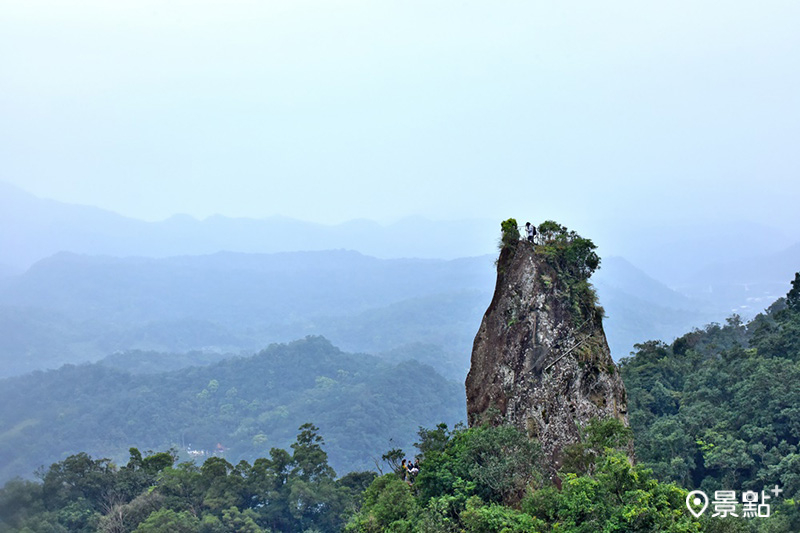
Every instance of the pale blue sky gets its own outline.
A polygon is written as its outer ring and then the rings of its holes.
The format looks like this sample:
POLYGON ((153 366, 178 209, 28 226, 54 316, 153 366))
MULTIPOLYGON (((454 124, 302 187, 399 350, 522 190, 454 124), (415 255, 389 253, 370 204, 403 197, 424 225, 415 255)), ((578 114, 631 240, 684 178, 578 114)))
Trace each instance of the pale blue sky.
POLYGON ((269 1, 0 1, 0 178, 43 197, 103 207, 138 218, 157 220, 175 213, 261 217, 277 214, 326 223, 366 217, 385 222, 411 214, 446 219, 529 216, 583 224, 625 220, 658 224, 660 220, 715 221, 746 218, 797 232, 800 158, 800 2, 671 2, 269 1))

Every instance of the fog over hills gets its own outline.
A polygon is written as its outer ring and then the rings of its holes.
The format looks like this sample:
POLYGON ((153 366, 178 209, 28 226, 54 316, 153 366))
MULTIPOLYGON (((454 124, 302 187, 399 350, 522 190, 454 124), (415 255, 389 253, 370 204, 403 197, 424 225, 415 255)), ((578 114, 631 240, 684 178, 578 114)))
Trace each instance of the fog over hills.
MULTIPOLYGON (((271 342, 285 342, 311 334, 323 334, 342 349, 424 360, 451 379, 463 379, 473 335, 493 291, 497 221, 434 221, 411 217, 387 226, 361 219, 330 227, 279 217, 258 220, 216 216, 200 221, 180 214, 160 222, 144 222, 92 207, 71 205, 37 197, 0 182, 0 343, 1 375, 12 375, 71 362, 98 360, 114 352, 136 349, 179 354, 199 349, 214 354, 252 352, 271 342)), ((627 356, 635 343, 655 338, 666 340, 711 321, 722 321, 734 311, 750 317, 785 292, 800 257, 800 244, 781 252, 757 253, 775 248, 786 237, 753 225, 744 225, 712 239, 701 232, 671 232, 666 228, 629 228, 613 236, 607 228, 597 227, 598 243, 613 242, 607 249, 625 249, 625 240, 637 235, 642 248, 628 247, 635 257, 651 264, 673 265, 672 274, 691 271, 672 286, 665 285, 624 257, 607 255, 593 279, 607 314, 606 326, 613 357, 627 356), (704 238, 717 258, 738 231, 763 235, 736 249, 730 260, 707 264, 689 259, 704 238), (667 252, 678 248, 684 238, 684 255, 667 252)))
POLYGON ((429 342, 467 353, 474 320, 478 320, 488 298, 484 293, 494 282, 491 256, 455 260, 407 259, 381 260, 350 251, 272 253, 248 254, 225 252, 210 255, 163 258, 121 258, 60 253, 34 265, 25 274, 11 278, 0 291, 0 330, 6 333, 0 341, 5 375, 77 361, 95 360, 114 351, 136 349, 171 352, 193 350, 232 352, 257 350, 271 342, 292 340, 310 334, 325 334, 349 350, 387 351, 410 342, 429 342))
POLYGON ((2 301, 11 305, 52 308, 82 319, 102 319, 112 322, 131 322, 156 319, 204 318, 230 325, 257 322, 264 316, 280 316, 285 323, 302 317, 360 312, 377 306, 436 292, 469 289, 485 289, 492 279, 491 258, 487 256, 449 261, 424 259, 403 259, 381 260, 352 251, 292 252, 274 254, 248 254, 224 252, 208 255, 159 258, 88 256, 63 252, 37 263, 3 292, 2 301))
MULTIPOLYGON (((35 264, 24 274, 7 279, 0 291, 0 350, 5 376, 72 362, 96 360, 116 351, 135 350, 178 352, 197 350, 213 353, 237 353, 257 350, 272 342, 285 342, 311 334, 324 335, 343 349, 425 361, 451 379, 462 380, 468 368, 470 347, 479 321, 489 302, 496 275, 491 255, 445 261, 434 259, 375 259, 350 250, 267 254, 219 253, 208 255, 159 258, 92 256, 62 252, 35 264)), ((655 337, 669 339, 684 329, 723 317, 650 278, 622 258, 608 258, 594 280, 606 310, 608 335, 615 357, 626 356, 636 342, 655 337)))
POLYGON ((699 300, 713 302, 721 308, 726 308, 749 317, 765 308, 788 291, 790 287, 789 281, 800 268, 800 243, 776 252, 764 254, 712 264, 688 275, 676 285, 676 289, 699 300))
MULTIPOLYGON (((692 221, 659 218, 647 223, 634 223, 621 215, 595 227, 578 232, 590 236, 600 247, 602 256, 616 255, 624 257, 653 277, 673 288, 694 282, 698 271, 709 268, 719 273, 728 262, 746 261, 779 253, 800 241, 800 233, 795 226, 784 227, 771 225, 763 220, 753 219, 745 210, 739 218, 719 218, 710 214, 692 221)), ((741 273, 748 276, 759 276, 762 269, 755 268, 741 273)))
MULTIPOLYGON (((175 215, 160 222, 145 222, 94 207, 75 205, 39 198, 0 180, 0 276, 22 272, 36 262, 62 251, 95 255, 160 257, 207 254, 223 251, 262 253, 348 249, 379 258, 402 258, 406 257, 450 259, 496 253, 499 220, 472 219, 452 221, 407 217, 388 225, 361 219, 334 225, 317 224, 279 216, 257 219, 228 217, 217 215, 201 220, 185 215, 175 215)), ((709 220, 698 222, 654 220, 650 225, 632 224, 623 218, 597 219, 591 226, 584 223, 575 228, 582 234, 593 239, 603 257, 623 256, 652 277, 679 291, 694 295, 711 280, 724 277, 732 283, 748 284, 757 280, 785 284, 788 272, 797 262, 800 248, 794 228, 776 228, 744 218, 737 220, 709 220), (759 268, 765 260, 770 267, 759 268)))

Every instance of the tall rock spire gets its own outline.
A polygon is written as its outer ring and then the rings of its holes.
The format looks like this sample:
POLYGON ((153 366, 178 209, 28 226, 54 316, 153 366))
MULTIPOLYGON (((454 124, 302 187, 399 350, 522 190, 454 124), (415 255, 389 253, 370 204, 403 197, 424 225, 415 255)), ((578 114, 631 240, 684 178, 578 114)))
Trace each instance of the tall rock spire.
POLYGON ((612 359, 602 325, 603 310, 596 305, 596 295, 587 280, 599 263, 592 242, 551 221, 541 224, 538 237, 542 244, 534 247, 529 241, 519 241, 514 220, 504 222, 495 292, 474 341, 470 370, 466 382, 468 420, 470 425, 511 423, 539 441, 549 470, 554 473, 561 465, 561 449, 580 440, 579 428, 593 418, 615 417, 627 425, 626 393, 618 370, 612 359))

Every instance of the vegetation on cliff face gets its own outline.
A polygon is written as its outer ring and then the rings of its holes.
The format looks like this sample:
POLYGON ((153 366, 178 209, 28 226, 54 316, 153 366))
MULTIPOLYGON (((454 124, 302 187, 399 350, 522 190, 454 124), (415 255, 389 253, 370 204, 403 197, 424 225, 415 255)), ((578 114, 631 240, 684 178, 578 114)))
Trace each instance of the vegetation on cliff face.
POLYGON ((536 248, 537 253, 545 256, 548 264, 555 270, 557 288, 565 293, 571 306, 571 312, 575 320, 602 319, 603 311, 597 304, 598 300, 595 290, 588 281, 593 272, 600 267, 600 257, 595 253, 596 246, 590 239, 583 237, 554 221, 547 220, 539 225, 538 232, 541 244, 536 248))
MULTIPOLYGON (((546 275, 545 285, 555 284, 557 290, 566 295, 566 299, 570 304, 570 310, 575 320, 582 321, 592 318, 601 319, 604 311, 597 304, 598 300, 595 290, 588 281, 591 276, 600 266, 601 259, 595 251, 597 247, 590 239, 581 236, 576 232, 552 220, 547 220, 538 225, 535 249, 536 253, 543 256, 553 271, 552 275, 546 275)), ((505 263, 512 256, 520 242, 520 234, 516 219, 510 218, 501 223, 500 256, 497 267, 503 272, 505 263)))
POLYGON ((539 224, 538 231, 541 245, 538 249, 539 253, 543 253, 548 259, 549 263, 561 273, 578 280, 587 280, 600 264, 600 258, 595 252, 596 246, 592 241, 577 234, 574 230, 570 230, 554 221, 549 220, 539 224))

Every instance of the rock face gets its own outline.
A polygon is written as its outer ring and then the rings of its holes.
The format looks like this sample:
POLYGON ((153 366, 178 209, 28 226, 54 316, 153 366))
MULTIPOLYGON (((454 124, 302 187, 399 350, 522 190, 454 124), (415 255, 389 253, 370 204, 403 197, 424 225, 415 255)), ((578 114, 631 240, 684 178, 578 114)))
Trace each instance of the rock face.
POLYGON ((525 240, 502 250, 499 258, 496 290, 474 341, 470 371, 466 380, 468 421, 470 425, 511 423, 541 442, 546 466, 554 473, 560 466, 562 447, 580 440, 579 428, 593 418, 615 417, 628 426, 626 393, 619 373, 611 357, 602 325, 602 311, 592 303, 581 311, 557 269, 551 266, 546 257, 525 240))

